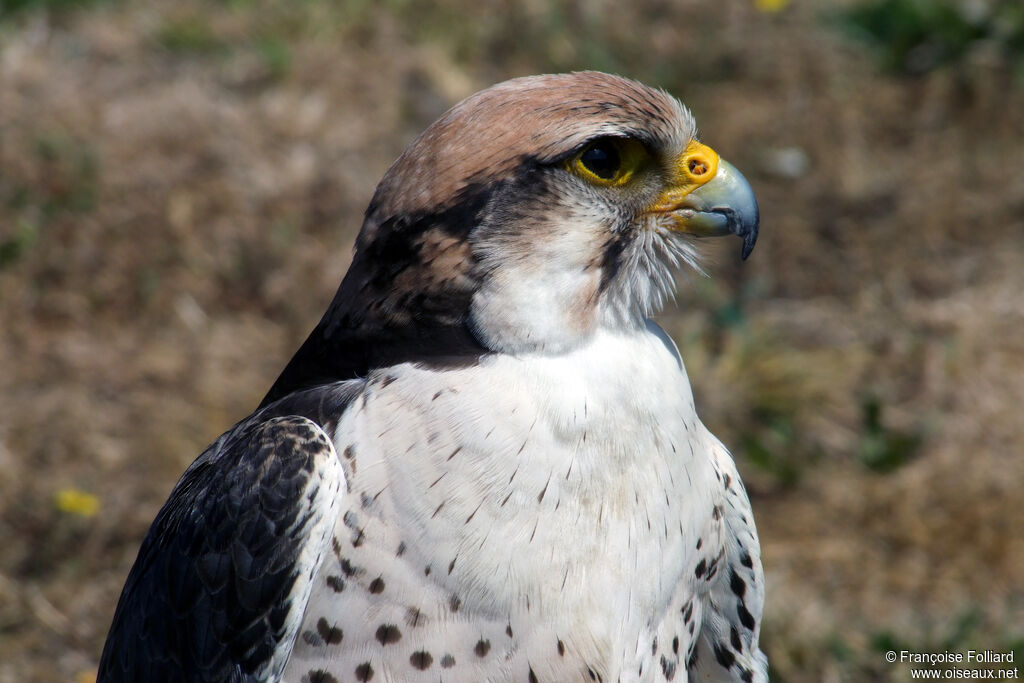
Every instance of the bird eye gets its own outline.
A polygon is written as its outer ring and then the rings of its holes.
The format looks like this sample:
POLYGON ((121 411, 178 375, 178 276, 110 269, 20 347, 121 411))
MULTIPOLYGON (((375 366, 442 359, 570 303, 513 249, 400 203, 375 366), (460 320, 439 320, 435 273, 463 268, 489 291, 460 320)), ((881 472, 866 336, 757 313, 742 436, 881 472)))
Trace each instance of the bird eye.
POLYGON ((640 169, 649 155, 643 144, 631 138, 605 137, 593 141, 569 161, 568 168, 577 175, 595 184, 606 186, 624 184, 640 169))
POLYGON ((621 161, 618 151, 610 141, 598 141, 587 147, 579 157, 579 163, 586 170, 604 180, 614 180, 615 176, 619 171, 621 166, 621 161))

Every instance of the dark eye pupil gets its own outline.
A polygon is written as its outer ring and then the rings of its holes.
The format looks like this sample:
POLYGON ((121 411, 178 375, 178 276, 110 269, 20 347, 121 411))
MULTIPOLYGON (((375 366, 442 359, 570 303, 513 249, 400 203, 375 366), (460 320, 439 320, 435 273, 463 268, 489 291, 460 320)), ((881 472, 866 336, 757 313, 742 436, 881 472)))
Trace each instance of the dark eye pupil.
POLYGON ((612 144, 604 142, 597 142, 584 151, 580 158, 580 163, 589 171, 600 178, 607 180, 613 179, 620 168, 621 162, 617 149, 612 144))

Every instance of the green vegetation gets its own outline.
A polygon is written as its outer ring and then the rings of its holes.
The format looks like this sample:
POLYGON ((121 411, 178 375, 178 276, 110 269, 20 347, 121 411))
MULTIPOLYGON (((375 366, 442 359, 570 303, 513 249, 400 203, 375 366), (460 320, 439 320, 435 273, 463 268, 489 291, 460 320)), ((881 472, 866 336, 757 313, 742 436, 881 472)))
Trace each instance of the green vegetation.
POLYGON ((860 461, 871 470, 882 473, 894 470, 907 463, 923 443, 923 434, 916 432, 906 433, 886 427, 883 421, 883 404, 877 396, 869 396, 863 402, 863 435, 858 454, 860 461))
POLYGON ((208 54, 223 53, 229 49, 229 43, 215 34, 207 16, 199 13, 188 13, 183 15, 165 20, 157 32, 156 39, 162 47, 173 52, 208 54))
POLYGON ((35 192, 35 200, 40 207, 44 221, 64 212, 85 213, 95 208, 99 190, 99 162, 94 148, 88 141, 60 133, 37 136, 35 143, 35 152, 37 163, 38 181, 29 192, 35 192))
POLYGON ((1024 5, 1018 0, 996 0, 968 3, 945 0, 864 0, 839 14, 841 23, 850 33, 871 45, 885 69, 906 74, 922 74, 944 65, 961 63, 974 50, 986 45, 993 49, 996 57, 1012 62, 1020 62, 1024 57, 1024 5))
POLYGON ((108 2, 111 0, 0 0, 0 21, 27 12, 43 10, 58 13, 63 13, 80 9, 104 2, 108 2))
POLYGON ((0 177, 0 210, 10 215, 7 229, 0 231, 0 270, 12 266, 28 254, 40 240, 40 233, 57 218, 70 214, 84 214, 94 210, 98 201, 100 168, 95 149, 87 142, 60 131, 36 135, 32 145, 25 145, 31 150, 28 160, 29 175, 25 177, 0 177))
POLYGON ((35 224, 23 219, 16 226, 11 236, 0 240, 0 270, 16 262, 36 243, 38 236, 38 230, 35 224))

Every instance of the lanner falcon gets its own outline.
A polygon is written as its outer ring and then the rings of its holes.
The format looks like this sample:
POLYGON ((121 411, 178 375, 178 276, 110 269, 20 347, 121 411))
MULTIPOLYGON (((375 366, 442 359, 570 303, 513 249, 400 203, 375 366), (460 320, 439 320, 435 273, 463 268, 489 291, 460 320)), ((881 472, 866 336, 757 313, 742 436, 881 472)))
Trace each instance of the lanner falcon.
POLYGON ((123 590, 100 663, 99 681, 503 682, 766 680, 766 659, 757 646, 764 591, 758 540, 748 498, 729 453, 698 419, 686 373, 674 343, 650 318, 673 293, 676 266, 694 261, 693 237, 736 234, 747 256, 757 240, 758 209, 750 187, 738 171, 697 139, 693 117, 676 99, 628 79, 592 72, 513 79, 470 96, 429 127, 388 170, 369 204, 350 268, 326 313, 254 413, 225 432, 189 467, 156 517, 123 590))

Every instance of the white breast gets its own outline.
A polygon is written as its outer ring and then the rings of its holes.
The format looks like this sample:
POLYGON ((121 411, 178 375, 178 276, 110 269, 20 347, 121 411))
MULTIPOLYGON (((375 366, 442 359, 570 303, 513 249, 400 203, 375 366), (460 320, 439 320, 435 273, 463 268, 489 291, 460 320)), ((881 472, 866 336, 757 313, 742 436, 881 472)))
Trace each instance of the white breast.
POLYGON ((538 623, 573 636, 575 649, 627 661, 637 646, 636 634, 665 610, 687 569, 695 539, 706 530, 713 473, 707 454, 706 432, 697 419, 685 370, 670 340, 653 324, 645 330, 628 334, 599 333, 586 346, 559 356, 489 356, 473 367, 441 370, 404 365, 371 376, 364 404, 349 414, 337 432, 360 443, 358 470, 353 477, 360 488, 377 496, 374 506, 391 544, 403 543, 403 560, 440 595, 458 595, 461 619, 474 617, 512 626, 525 635, 538 623))

